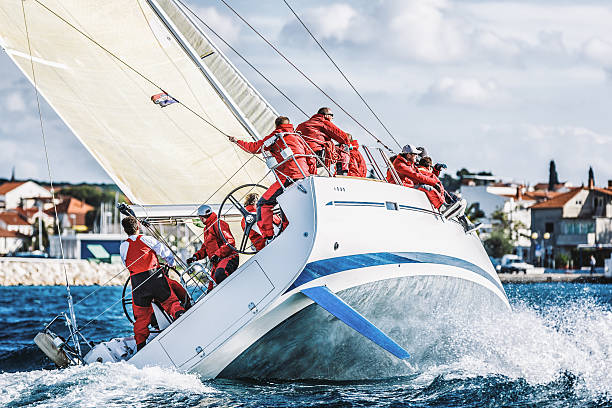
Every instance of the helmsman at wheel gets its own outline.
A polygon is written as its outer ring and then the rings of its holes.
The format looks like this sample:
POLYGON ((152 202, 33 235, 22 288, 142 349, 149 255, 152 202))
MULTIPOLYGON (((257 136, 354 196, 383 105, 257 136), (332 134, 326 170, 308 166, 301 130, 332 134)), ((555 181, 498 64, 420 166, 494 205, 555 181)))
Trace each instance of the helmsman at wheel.
MULTIPOLYGON (((228 225, 224 220, 219 220, 217 215, 210 206, 203 204, 198 209, 198 215, 200 219, 205 225, 202 237, 203 244, 199 250, 190 258, 185 261, 189 264, 208 257, 212 265, 211 270, 212 277, 216 284, 220 284, 223 280, 236 270, 239 264, 239 254, 231 246, 235 247, 236 243, 228 225)), ((209 290, 212 290, 212 283, 209 283, 209 290)))
POLYGON ((175 319, 185 312, 177 297, 172 291, 160 265, 157 256, 162 257, 169 266, 173 266, 175 262, 173 254, 168 248, 152 237, 139 234, 140 224, 137 218, 131 216, 122 219, 122 225, 129 238, 120 245, 120 254, 123 261, 129 271, 132 289, 133 311, 135 320, 134 325, 134 331, 137 350, 141 350, 145 345, 150 333, 148 328, 153 312, 151 304, 154 300, 159 302, 165 311, 175 319))

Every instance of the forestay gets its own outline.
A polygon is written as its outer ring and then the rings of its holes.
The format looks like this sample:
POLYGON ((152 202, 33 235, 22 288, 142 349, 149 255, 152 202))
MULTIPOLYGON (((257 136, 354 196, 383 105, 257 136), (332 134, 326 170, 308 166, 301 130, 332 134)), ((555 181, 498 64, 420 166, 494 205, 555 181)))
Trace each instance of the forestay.
MULTIPOLYGON (((241 184, 258 182, 266 173, 265 165, 259 160, 241 151, 207 121, 225 133, 240 138, 252 137, 145 0, 124 1, 70 0, 3 0, 0 4, 0 44, 30 80, 34 81, 24 19, 23 4, 33 59, 35 79, 40 92, 85 146, 132 201, 143 204, 199 203, 211 197, 210 202, 220 202, 224 193, 241 184), (152 102, 151 97, 162 92, 159 87, 180 102, 163 107, 152 102), (231 176, 230 181, 218 193, 214 192, 231 176), (206 120, 200 118, 186 107, 191 109, 206 120)), ((243 116, 261 135, 272 129, 275 112, 264 100, 169 0, 160 3, 197 52, 215 52, 204 60, 243 116)))

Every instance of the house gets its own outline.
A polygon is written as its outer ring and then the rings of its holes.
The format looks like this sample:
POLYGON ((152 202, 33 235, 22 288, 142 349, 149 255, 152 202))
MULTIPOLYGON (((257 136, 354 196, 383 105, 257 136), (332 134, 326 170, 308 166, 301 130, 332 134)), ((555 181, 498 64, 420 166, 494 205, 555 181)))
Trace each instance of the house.
POLYGON ((484 240, 491 232, 496 222, 492 217, 496 211, 501 211, 513 226, 512 237, 515 244, 515 251, 520 257, 527 258, 531 247, 531 216, 530 207, 538 202, 554 197, 560 193, 543 190, 534 190, 517 183, 503 182, 492 176, 479 176, 475 178, 466 178, 467 182, 460 187, 460 194, 470 205, 484 213, 484 217, 479 220, 482 224, 480 237, 484 240))
MULTIPOLYGON (((62 228, 69 228, 78 231, 87 231, 86 222, 86 214, 90 211, 94 210, 94 207, 80 200, 73 197, 62 197, 61 202, 56 205, 59 222, 62 228)), ((44 212, 49 216, 54 217, 55 215, 55 208, 50 208, 44 212)))
POLYGON ((544 262, 553 260, 561 254, 569 256, 574 260, 574 266, 585 266, 585 253, 595 254, 599 264, 601 258, 607 258, 612 250, 612 185, 610 181, 607 189, 595 187, 592 183, 587 187, 570 188, 567 192, 560 194, 551 199, 535 204, 531 208, 531 222, 533 234, 531 254, 534 259, 545 257, 544 262))
POLYGON ((28 237, 32 236, 33 232, 33 226, 29 223, 23 218, 15 211, 5 211, 0 213, 0 228, 10 231, 16 232, 28 237))
POLYGON ((6 182, 0 185, 0 210, 7 210, 14 209, 18 207, 29 208, 36 206, 37 201, 43 199, 48 202, 51 199, 52 195, 49 190, 32 181, 15 181, 11 182, 6 182))
POLYGON ((5 229, 0 227, 0 255, 6 255, 14 252, 20 250, 27 241, 28 237, 18 232, 5 229))

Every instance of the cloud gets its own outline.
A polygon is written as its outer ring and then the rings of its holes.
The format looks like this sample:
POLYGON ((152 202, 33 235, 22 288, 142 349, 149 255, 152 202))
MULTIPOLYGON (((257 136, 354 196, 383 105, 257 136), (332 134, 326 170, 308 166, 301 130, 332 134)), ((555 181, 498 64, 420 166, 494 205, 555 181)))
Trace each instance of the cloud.
POLYGON ((421 103, 426 104, 453 104, 482 106, 494 102, 502 101, 502 92, 498 84, 492 80, 482 81, 473 78, 457 79, 448 77, 444 77, 431 85, 426 93, 421 98, 421 103))
POLYGON ((534 167, 539 166, 541 178, 545 179, 545 163, 551 159, 555 159, 561 179, 577 182, 585 181, 587 172, 589 166, 593 166, 595 172, 603 178, 609 178, 612 173, 612 164, 608 157, 612 147, 612 138, 610 134, 602 133, 580 126, 563 126, 526 123, 524 124, 489 124, 481 125, 479 135, 471 137, 468 143, 476 143, 480 144, 479 153, 480 161, 489 165, 497 174, 510 176, 520 180, 534 180, 534 167))
POLYGON ((238 41, 241 27, 228 16, 224 14, 222 14, 213 7, 190 7, 202 20, 229 43, 235 43, 238 41))
POLYGON ((24 112, 26 109, 26 105, 24 100, 22 96, 19 92, 11 92, 6 98, 4 105, 6 109, 10 112, 24 112))
POLYGON ((595 37, 590 39, 583 44, 582 51, 583 55, 590 60, 607 68, 612 68, 612 41, 607 41, 597 37, 595 37))

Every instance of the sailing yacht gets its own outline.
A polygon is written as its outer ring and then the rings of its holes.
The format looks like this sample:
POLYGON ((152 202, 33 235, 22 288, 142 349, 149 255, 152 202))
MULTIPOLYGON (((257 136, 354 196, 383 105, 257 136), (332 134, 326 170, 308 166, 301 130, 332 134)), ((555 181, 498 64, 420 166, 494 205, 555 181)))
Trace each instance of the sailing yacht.
MULTIPOLYGON (((510 308, 505 292, 476 233, 434 209, 423 192, 376 179, 310 176, 294 183, 277 199, 290 225, 267 246, 253 255, 243 250, 239 269, 211 291, 192 296, 193 304, 179 320, 166 322, 141 351, 124 353, 121 358, 138 367, 156 365, 199 374, 203 377, 310 378, 373 378, 404 373, 410 360, 427 352, 427 342, 419 336, 434 311, 442 309, 458 314, 480 305, 501 310, 510 308)), ((269 133, 278 114, 204 32, 187 8, 173 0, 95 1, 91 0, 3 0, 0 4, 0 45, 133 204, 130 210, 154 229, 156 221, 183 222, 198 231, 191 219, 202 202, 215 206, 240 237, 241 212, 223 205, 243 187, 270 184, 274 179, 265 162, 245 153, 227 141, 227 135, 256 141, 269 133)), ((78 361, 114 361, 113 353, 102 353, 97 346, 78 361)), ((371 167, 385 175, 368 151, 371 167)), ((68 343, 55 341, 56 352, 68 343)), ((83 334, 76 328, 72 340, 83 334)), ((186 287, 198 283, 184 279, 186 287)))

